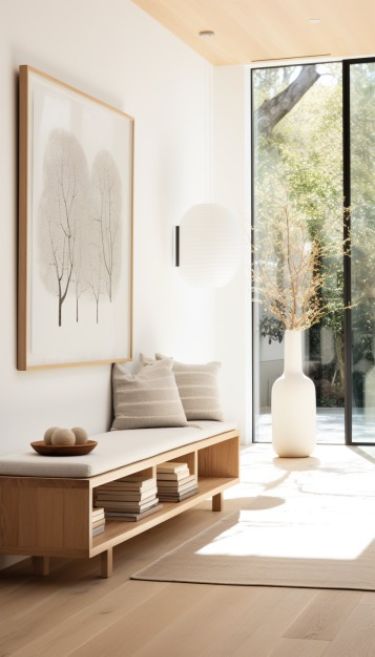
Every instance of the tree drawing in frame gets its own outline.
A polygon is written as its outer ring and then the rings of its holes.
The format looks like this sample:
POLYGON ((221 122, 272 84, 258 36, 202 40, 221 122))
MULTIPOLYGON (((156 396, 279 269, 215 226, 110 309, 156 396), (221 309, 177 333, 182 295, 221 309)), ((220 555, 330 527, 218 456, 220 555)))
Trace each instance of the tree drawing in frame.
POLYGON ((121 191, 120 177, 115 163, 109 151, 100 151, 96 157, 93 166, 91 190, 92 190, 94 219, 99 225, 101 252, 105 272, 106 288, 109 299, 112 303, 112 298, 115 291, 120 273, 120 256, 119 247, 120 241, 121 191))
POLYGON ((99 312, 100 301, 105 292, 105 269, 102 254, 102 245, 101 226, 99 221, 94 218, 91 222, 90 238, 88 243, 87 256, 87 263, 88 267, 87 272, 87 276, 88 288, 92 299, 95 305, 95 319, 97 325, 99 323, 100 311, 99 312))
POLYGON ((124 112, 28 66, 20 66, 20 136, 19 268, 18 289, 18 337, 17 368, 23 370, 44 367, 96 363, 122 362, 132 356, 132 240, 133 144, 134 120, 124 112))
POLYGON ((75 297, 75 321, 79 323, 79 306, 82 295, 90 295, 95 305, 95 321, 99 323, 99 306, 101 297, 105 293, 111 303, 115 293, 120 275, 121 201, 121 183, 116 164, 108 151, 100 151, 95 158, 90 179, 85 155, 77 139, 66 130, 53 130, 49 136, 44 157, 44 186, 40 204, 39 223, 41 254, 41 276, 48 291, 56 297, 58 326, 63 326, 63 305, 69 293, 75 297))
POLYGON ((77 139, 65 130, 53 130, 49 136, 44 158, 44 186, 40 206, 40 239, 42 259, 42 278, 47 289, 56 296, 58 325, 62 326, 62 317, 63 305, 70 290, 73 278, 75 277, 76 290, 80 288, 81 264, 79 258, 82 240, 87 239, 87 229, 88 169, 84 153, 77 139))

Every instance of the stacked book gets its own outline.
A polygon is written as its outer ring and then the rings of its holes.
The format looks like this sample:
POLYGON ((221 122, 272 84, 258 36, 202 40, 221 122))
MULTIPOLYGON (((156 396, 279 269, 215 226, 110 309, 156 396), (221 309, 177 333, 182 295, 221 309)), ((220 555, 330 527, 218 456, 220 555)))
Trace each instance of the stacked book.
POLYGON ((137 521, 159 510, 160 506, 157 494, 156 478, 146 478, 141 475, 132 475, 108 483, 96 489, 95 502, 95 506, 104 508, 106 518, 127 521, 137 521))
POLYGON ((193 495, 198 491, 197 476, 190 474, 188 463, 168 461, 157 466, 157 478, 158 494, 160 501, 177 502, 181 501, 193 495))
POLYGON ((94 537, 104 532, 105 526, 105 515, 104 508, 94 508, 92 511, 92 536, 94 537))

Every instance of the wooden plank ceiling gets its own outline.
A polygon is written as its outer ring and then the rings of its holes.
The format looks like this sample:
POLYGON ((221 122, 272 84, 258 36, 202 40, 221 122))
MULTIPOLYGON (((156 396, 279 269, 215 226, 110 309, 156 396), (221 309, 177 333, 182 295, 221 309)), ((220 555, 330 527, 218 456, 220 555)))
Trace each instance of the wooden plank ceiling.
POLYGON ((350 57, 375 55, 375 0, 133 0, 133 2, 152 16, 214 65, 246 64, 261 61, 321 56, 350 57), (215 34, 210 37, 199 37, 199 31, 212 30, 215 34))

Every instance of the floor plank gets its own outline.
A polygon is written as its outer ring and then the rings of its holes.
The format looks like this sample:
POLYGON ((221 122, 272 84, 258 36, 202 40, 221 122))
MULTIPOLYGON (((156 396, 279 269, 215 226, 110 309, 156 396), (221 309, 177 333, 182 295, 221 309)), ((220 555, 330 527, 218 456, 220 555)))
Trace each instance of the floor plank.
POLYGON ((358 591, 346 591, 326 590, 317 593, 309 606, 298 617, 287 630, 284 635, 286 638, 299 639, 308 639, 328 641, 333 640, 351 612, 360 601, 362 597, 362 593, 358 591))
MULTIPOLYGON (((81 573, 76 572, 76 581, 64 581, 64 572, 46 587, 45 582, 34 582, 33 588, 30 587, 30 595, 20 598, 18 610, 13 603, 14 611, 14 616, 2 615, 0 626, 0 652, 7 650, 21 655, 25 645, 31 652, 34 640, 40 650, 43 642, 48 640, 52 628, 59 628, 61 624, 69 624, 70 620, 78 617, 84 618, 95 603, 98 597, 104 604, 110 605, 112 600, 117 599, 116 593, 117 589, 130 584, 128 578, 130 574, 128 570, 120 569, 126 579, 123 583, 120 573, 115 583, 106 580, 103 587, 94 570, 86 570, 83 563, 81 573), (34 596, 33 604, 27 609, 27 605, 34 596)), ((73 564, 78 569, 80 564, 73 564)))
POLYGON ((186 608, 184 613, 171 625, 151 637, 133 654, 137 657, 153 657, 164 654, 168 656, 191 657, 191 655, 223 657, 227 657, 232 654, 233 648, 255 631, 261 622, 263 622, 270 610, 282 601, 283 591, 274 591, 261 587, 252 587, 210 586, 210 593, 203 598, 199 598, 199 589, 194 604, 186 608))
MULTIPOLYGON (((80 648, 71 652, 64 652, 71 657, 91 657, 95 655, 107 655, 111 657, 124 657, 124 646, 126 646, 126 657, 130 657, 146 642, 166 628, 171 628, 188 609, 199 601, 204 606, 204 599, 213 596, 212 587, 207 585, 167 584, 164 589, 159 591, 154 598, 147 601, 126 615, 122 614, 120 619, 116 622, 112 623, 108 629, 88 641, 80 648)), ((133 586, 138 586, 135 581, 133 586)))
POLYGON ((278 643, 268 657, 322 657, 329 644, 327 641, 293 639, 283 638, 278 643))
MULTIPOLYGON (((94 638, 117 621, 123 622, 127 614, 137 615, 137 609, 152 597, 157 595, 167 584, 151 582, 143 582, 144 586, 140 587, 133 582, 127 581, 105 596, 96 597, 92 596, 91 604, 84 606, 80 612, 68 615, 55 624, 51 623, 49 630, 38 636, 32 640, 28 639, 20 649, 11 650, 10 654, 15 657, 56 657, 66 657, 78 647, 86 643, 89 638, 94 638)), ((95 654, 105 655, 111 653, 99 652, 95 654)))
MULTIPOLYGON (((315 593, 313 589, 294 589, 282 588, 282 599, 264 616, 256 631, 249 636, 231 652, 231 657, 247 657, 251 655, 258 657, 269 657, 272 650, 282 637, 286 629, 301 610, 305 608, 311 601, 315 593)), ((269 589, 275 593, 277 589, 269 589)))
POLYGON ((358 604, 348 618, 346 622, 337 636, 329 645, 329 646, 323 657, 374 657, 375 653, 375 604, 358 604))

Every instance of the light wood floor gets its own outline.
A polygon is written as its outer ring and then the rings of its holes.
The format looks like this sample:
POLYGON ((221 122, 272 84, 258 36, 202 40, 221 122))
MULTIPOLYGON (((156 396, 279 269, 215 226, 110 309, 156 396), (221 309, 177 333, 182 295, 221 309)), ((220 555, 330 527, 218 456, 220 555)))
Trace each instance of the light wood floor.
MULTIPOLYGON (((54 563, 53 575, 43 580, 30 575, 30 563, 26 561, 0 573, 0 657, 204 657, 375 657, 375 593, 267 587, 245 587, 129 581, 130 575, 215 521, 219 515, 211 513, 208 500, 198 509, 188 512, 165 523, 117 548, 115 552, 114 575, 106 581, 98 578, 99 560, 54 563)), ((233 510, 236 494, 232 489, 224 513, 233 510)), ((245 460, 251 460, 251 449, 246 452, 245 460)), ((245 493, 241 485, 241 499, 245 493)))

